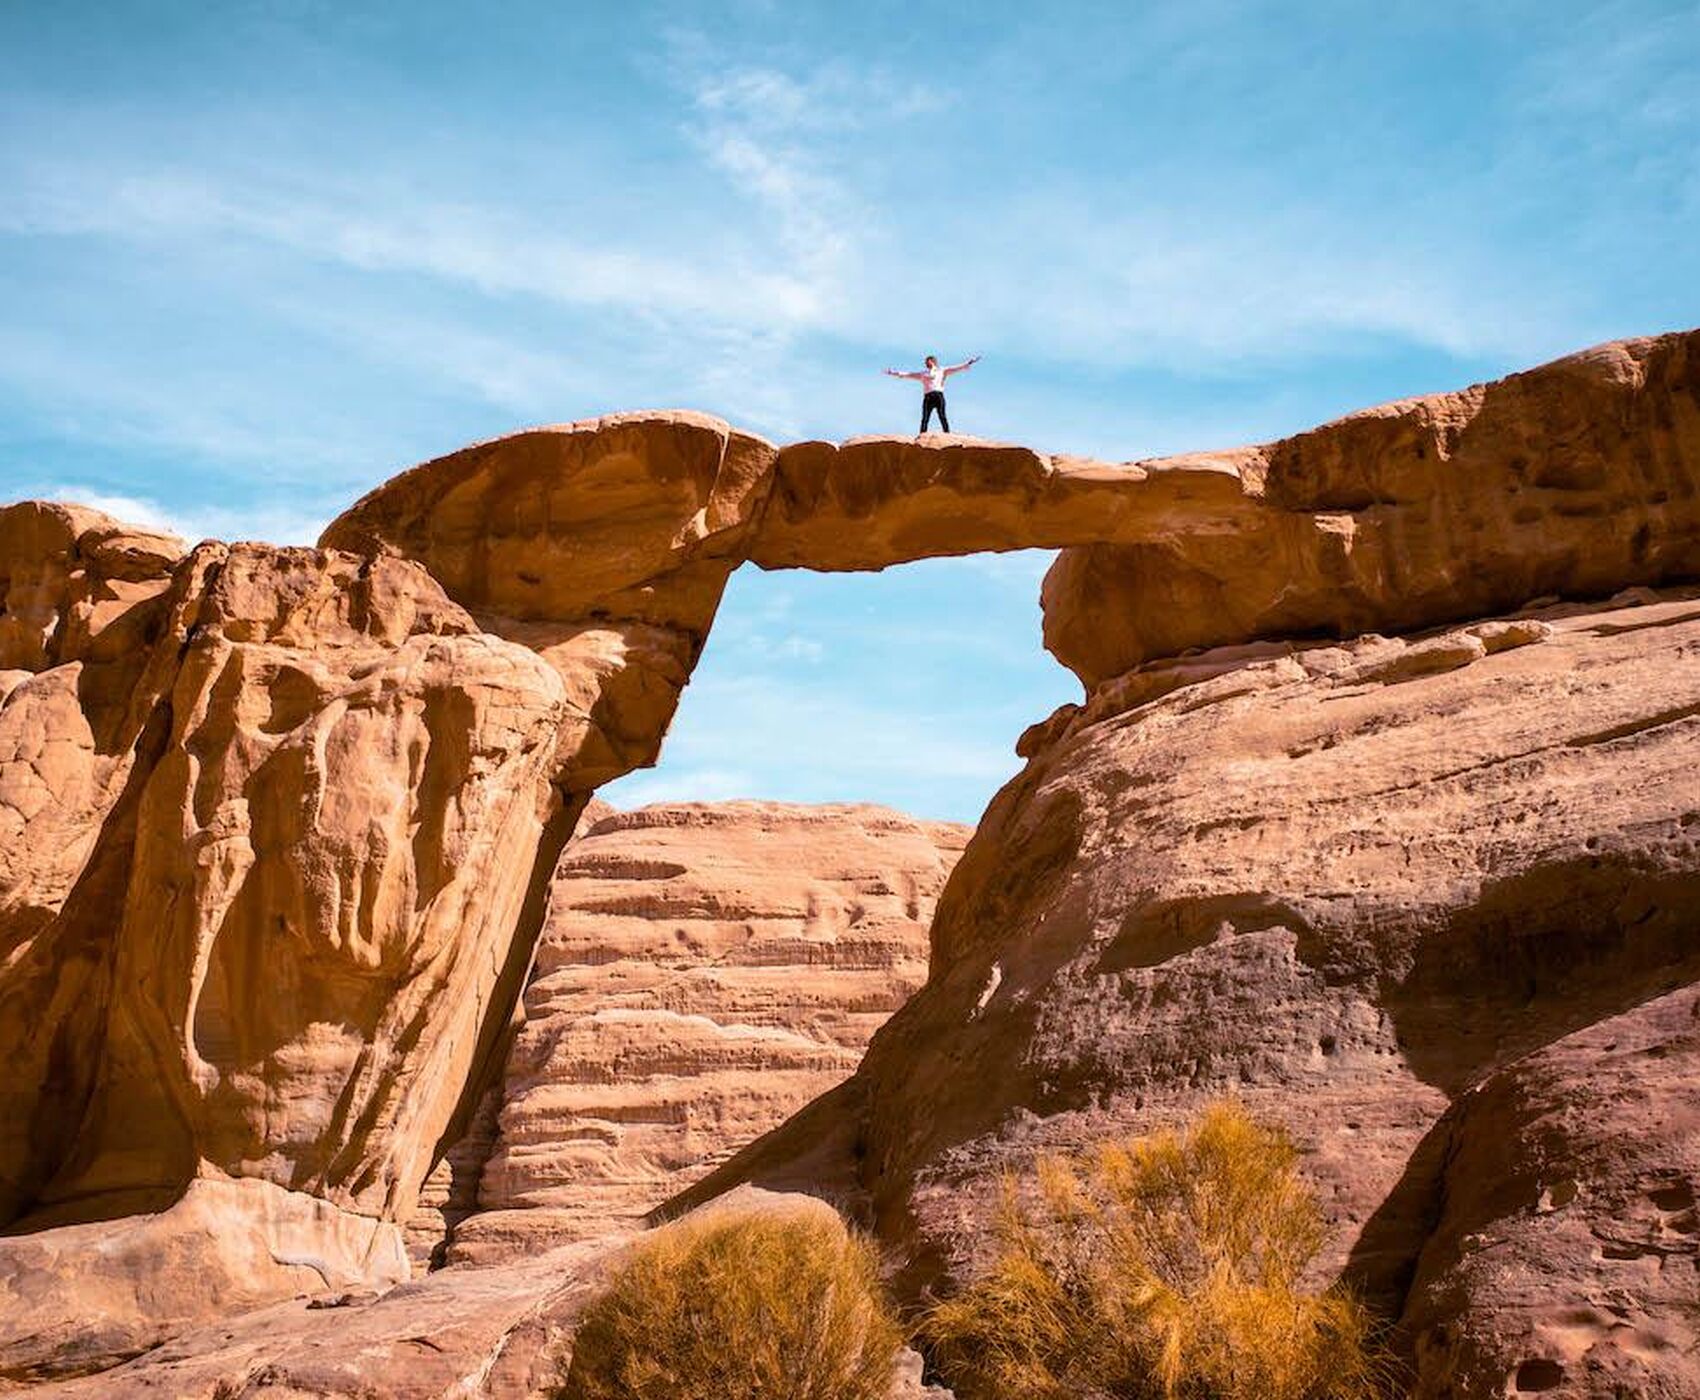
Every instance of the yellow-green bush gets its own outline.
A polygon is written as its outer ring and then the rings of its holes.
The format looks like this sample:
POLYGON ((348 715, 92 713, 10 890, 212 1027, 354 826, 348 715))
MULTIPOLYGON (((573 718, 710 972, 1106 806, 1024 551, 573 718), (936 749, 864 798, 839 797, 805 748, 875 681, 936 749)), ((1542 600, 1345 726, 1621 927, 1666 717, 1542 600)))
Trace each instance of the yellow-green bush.
POLYGON ((558 1395, 561 1400, 885 1400, 901 1335, 880 1288, 874 1251, 830 1216, 753 1213, 720 1213, 670 1226, 636 1248, 605 1291, 583 1315, 573 1341, 572 1359, 558 1395))
POLYGON ((987 1274, 931 1311, 922 1328, 948 1381, 965 1397, 1031 1400, 1355 1400, 1383 1393, 1385 1375, 1370 1340, 1370 1319, 1360 1304, 1344 1292, 1306 1293, 1299 1278, 1324 1240, 1319 1208, 1295 1173, 1295 1151, 1281 1133, 1256 1124, 1236 1103, 1215 1103, 1187 1128, 1102 1147, 1089 1154, 1041 1159, 1032 1182, 1008 1182, 996 1231, 999 1254, 987 1274))

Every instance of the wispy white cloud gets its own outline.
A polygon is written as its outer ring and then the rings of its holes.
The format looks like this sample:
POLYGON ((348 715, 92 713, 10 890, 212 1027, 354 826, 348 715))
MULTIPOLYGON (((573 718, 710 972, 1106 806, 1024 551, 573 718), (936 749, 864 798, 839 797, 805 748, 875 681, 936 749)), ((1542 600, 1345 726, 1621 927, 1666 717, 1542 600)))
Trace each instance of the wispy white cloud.
POLYGON ((384 195, 376 199, 340 181, 314 180, 300 172, 257 172, 247 177, 166 167, 114 174, 95 168, 69 169, 26 168, 0 218, 0 230, 33 235, 100 235, 124 239, 245 238, 372 273, 423 273, 490 294, 541 297, 565 305, 681 316, 706 314, 732 320, 789 321, 808 297, 793 278, 750 261, 704 259, 699 252, 676 256, 638 251, 630 241, 589 242, 534 223, 519 208, 429 200, 400 203, 384 195))
POLYGON ((771 255, 787 269, 788 285, 797 293, 788 329, 842 329, 854 303, 875 274, 868 264, 868 243, 886 220, 885 212, 859 188, 851 168, 851 155, 862 138, 877 137, 920 115, 942 110, 954 100, 951 93, 934 85, 900 77, 882 67, 829 61, 795 72, 768 65, 731 62, 703 35, 676 31, 669 36, 667 72, 690 106, 680 130, 737 192, 746 197, 771 236, 771 255))
POLYGON ((670 37, 677 71, 694 92, 696 104, 703 111, 730 117, 752 129, 783 133, 851 131, 882 127, 941 111, 958 101, 956 93, 937 84, 899 76, 881 66, 859 66, 840 60, 828 60, 799 75, 770 66, 750 65, 724 66, 724 60, 702 36, 674 31, 670 37))
POLYGON ((759 632, 744 631, 736 640, 735 646, 746 658, 759 662, 791 662, 818 663, 826 656, 826 647, 820 640, 794 633, 775 637, 759 632))
POLYGON ((597 794, 617 806, 629 810, 657 803, 694 801, 699 802, 722 801, 766 796, 770 787, 760 772, 669 764, 664 770, 636 773, 606 788, 597 794))
POLYGON ((927 325, 946 325, 966 347, 1014 351, 1059 364, 1220 367, 1316 349, 1344 336, 1392 338, 1459 355, 1516 354, 1554 340, 1564 308, 1517 285, 1500 286, 1465 246, 1438 247, 1422 232, 1424 195, 1345 219, 1336 199, 1293 189, 1247 218, 1246 201, 1262 197, 1261 182, 1226 177, 1216 191, 1083 182, 1067 169, 986 186, 969 207, 953 209, 922 199, 907 216, 869 175, 947 138, 929 123, 953 106, 954 94, 837 62, 802 71, 736 64, 702 36, 672 36, 673 70, 693 109, 684 130, 714 165, 770 217, 797 295, 790 330, 813 329, 870 345, 917 338, 927 325), (885 143, 892 155, 869 155, 868 143, 885 143))
POLYGON ((142 496, 109 492, 72 481, 22 481, 7 498, 48 500, 88 506, 126 523, 170 533, 190 544, 206 539, 261 541, 281 545, 313 545, 330 516, 283 505, 252 501, 234 507, 202 504, 186 509, 172 508, 142 496))

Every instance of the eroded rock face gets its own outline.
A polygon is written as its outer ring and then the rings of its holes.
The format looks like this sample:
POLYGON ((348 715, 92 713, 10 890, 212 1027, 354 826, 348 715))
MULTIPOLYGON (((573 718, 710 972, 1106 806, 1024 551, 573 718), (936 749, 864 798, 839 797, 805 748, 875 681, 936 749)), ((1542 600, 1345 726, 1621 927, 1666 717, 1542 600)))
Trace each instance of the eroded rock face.
POLYGON ((145 632, 146 604, 165 591, 173 566, 185 552, 183 542, 172 536, 123 524, 89 508, 52 502, 26 501, 0 508, 0 670, 41 671, 70 660, 115 660, 145 632))
POLYGON ((928 927, 936 900, 969 832, 953 824, 919 822, 881 807, 740 803, 666 805, 604 816, 569 846, 556 870, 524 1019, 508 1061, 494 1151, 482 1173, 478 1212, 458 1225, 450 1258, 485 1262, 640 1223, 641 1217, 850 1074, 872 1033, 925 980, 928 927))
POLYGON ((1486 386, 1380 406, 1268 446, 1140 464, 1147 469, 1232 472, 1254 504, 1227 529, 1145 529, 1063 554, 1045 581, 1045 645, 1091 687, 1152 658, 1260 638, 1407 630, 1496 613, 1541 596, 1603 597, 1627 585, 1693 578, 1700 573, 1700 331, 1607 344, 1486 386))
POLYGON ((1607 1396, 1686 1397, 1700 1388, 1700 1321, 1693 1311, 1700 1251, 1696 1190, 1700 1182, 1700 995, 1690 986, 1571 1034, 1507 1067, 1461 1099, 1433 1133, 1446 1144, 1441 1211, 1423 1252, 1405 1315, 1417 1355, 1417 1394, 1427 1396, 1543 1393, 1564 1397, 1607 1396))
MULTIPOLYGON (((103 1400, 114 1395, 175 1400, 374 1400, 378 1397, 479 1397, 483 1400, 531 1400, 558 1384, 570 1363, 573 1324, 618 1264, 631 1237, 619 1235, 570 1244, 492 1268, 444 1270, 378 1296, 369 1292, 341 1294, 315 1305, 298 1301, 273 1306, 180 1338, 101 1376, 42 1388, 42 1400, 103 1400)), ((835 1214, 816 1199, 744 1189, 707 1209, 838 1220, 835 1214)), ((920 1385, 917 1357, 902 1355, 892 1377, 891 1400, 949 1399, 948 1392, 920 1385)))
POLYGON ((470 447, 415 468, 377 489, 326 528, 321 544, 365 553, 392 552, 418 561, 489 630, 538 650, 562 675, 568 706, 559 752, 563 785, 581 792, 652 761, 699 653, 725 586, 771 488, 776 451, 771 445, 707 415, 673 412, 617 415, 561 427, 536 429, 470 447))
POLYGON ((23 940, 59 912, 91 854, 94 838, 122 788, 138 724, 148 711, 135 700, 148 659, 167 621, 169 587, 182 544, 169 537, 131 529, 93 511, 51 503, 27 502, 0 509, 0 960, 9 959, 23 940))
POLYGON ((454 1103, 499 973, 549 803, 548 777, 561 694, 553 672, 528 651, 480 633, 414 564, 234 545, 211 580, 171 693, 172 734, 141 795, 134 863, 120 931, 96 1113, 41 1202, 83 1211, 93 1194, 142 1195, 178 1189, 202 1161, 388 1219, 407 1211, 454 1103))
MULTIPOLYGON (((733 1163, 719 1180, 783 1181, 800 1158, 829 1191, 861 1191, 882 1234, 912 1260, 907 1286, 966 1271, 1002 1172, 1040 1149, 1151 1129, 1227 1092, 1293 1132, 1335 1230, 1329 1273, 1344 1268, 1381 1308, 1399 1316, 1421 1257, 1411 1317, 1426 1335, 1461 1337, 1507 1371, 1546 1355, 1516 1315, 1527 1276, 1501 1278, 1497 1251, 1454 1266, 1447 1241, 1485 1230, 1523 1239, 1531 1269, 1548 1226, 1518 1217, 1500 1191, 1535 1204, 1530 1175, 1575 1183, 1560 1264, 1568 1296, 1613 1296, 1650 1331, 1673 1327, 1668 1288, 1652 1268, 1579 1243, 1590 1234, 1608 1240, 1640 1174, 1656 1173, 1674 1203, 1688 1148, 1651 1140, 1655 1120, 1686 1132, 1679 1049, 1637 1056, 1614 1017, 1700 977, 1700 856, 1694 774, 1700 743, 1700 596, 1691 593, 1570 609, 1423 638, 1200 657, 1118 679, 1029 737, 1030 766, 994 800, 936 912, 932 980, 877 1036, 851 1083, 733 1163), (1499 1170, 1533 1130, 1493 1106, 1522 1096, 1524 1120, 1545 1113, 1547 1153, 1507 1176, 1499 1170), (1569 1065, 1603 1092, 1586 1117, 1565 1119, 1551 1104, 1569 1065), (1668 1116, 1629 1105, 1634 1074, 1670 1075, 1668 1116), (835 1135, 853 1147, 836 1178, 823 1174, 817 1144, 835 1135), (1490 1086, 1462 1102, 1449 1150, 1433 1130, 1450 1104, 1486 1079, 1490 1086), (1616 1164, 1590 1153, 1622 1131, 1616 1164), (1456 1219, 1429 1236, 1440 1201, 1456 1219)), ((1661 1378, 1647 1393, 1692 1393, 1700 1378, 1679 1347, 1631 1364, 1638 1334, 1589 1329, 1590 1373, 1661 1378)))
POLYGON ((115 938, 114 911, 124 900, 141 775, 165 739, 156 703, 170 684, 192 604, 191 568, 172 569, 181 546, 166 537, 132 531, 97 513, 52 504, 26 503, 0 510, 0 900, 0 1227, 28 1208, 68 1147, 88 1102, 98 1061, 115 938))
POLYGON ((64 687, 89 651, 13 684, 0 723, 28 714, 35 751, 52 753, 55 733, 80 736, 85 769, 75 800, 82 846, 71 892, 9 925, 16 950, 0 976, 0 1050, 7 1100, 0 1152, 12 1238, 0 1239, 0 1273, 34 1302, 5 1318, 50 1348, 40 1357, 18 1332, 0 1340, 0 1354, 22 1349, 28 1365, 98 1365, 231 1304, 304 1287, 300 1268, 249 1268, 236 1232, 209 1249, 190 1183, 207 1176, 278 1188, 267 1216, 293 1220, 293 1237, 322 1233, 320 1257, 350 1258, 339 1238, 365 1231, 367 1281, 394 1280, 398 1234, 479 1053, 525 971, 515 938, 532 865, 560 799, 550 780, 563 703, 558 675, 530 650, 481 632, 416 564, 317 551, 206 545, 175 567, 149 616, 148 647, 129 654, 130 704, 107 715, 65 704, 64 687), (107 1220, 145 1218, 137 1250, 102 1242, 107 1220), (100 1314, 77 1320, 87 1298, 100 1297, 100 1314))

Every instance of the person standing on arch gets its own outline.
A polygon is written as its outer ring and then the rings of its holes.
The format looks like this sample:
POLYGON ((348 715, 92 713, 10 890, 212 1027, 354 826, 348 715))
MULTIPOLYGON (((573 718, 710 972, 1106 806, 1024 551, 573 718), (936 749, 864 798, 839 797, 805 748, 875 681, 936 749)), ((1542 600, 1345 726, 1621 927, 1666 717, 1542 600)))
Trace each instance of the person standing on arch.
POLYGON ((932 415, 936 411, 942 432, 949 434, 951 430, 948 419, 943 388, 946 379, 950 376, 967 370, 981 358, 977 355, 953 366, 941 367, 936 356, 927 355, 924 370, 908 372, 887 368, 884 372, 889 376, 920 381, 924 385, 920 434, 928 432, 932 415))

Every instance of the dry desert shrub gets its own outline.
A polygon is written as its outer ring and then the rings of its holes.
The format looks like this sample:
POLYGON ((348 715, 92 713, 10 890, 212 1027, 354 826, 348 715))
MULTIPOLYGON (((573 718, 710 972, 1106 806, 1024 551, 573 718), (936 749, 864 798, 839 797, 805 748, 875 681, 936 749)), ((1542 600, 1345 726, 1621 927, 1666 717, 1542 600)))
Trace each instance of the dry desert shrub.
POLYGON ((881 1291, 874 1250, 831 1218, 751 1213, 717 1215, 668 1227, 637 1248, 579 1324, 558 1400, 885 1400, 902 1334, 881 1291))
POLYGON ((1296 1175, 1294 1150, 1283 1134, 1258 1124, 1232 1101, 1211 1105, 1190 1126, 1074 1156, 1041 1159, 1033 1182, 1008 1182, 997 1229, 999 1255, 989 1272, 927 1315, 922 1330, 948 1380, 963 1397, 1038 1400, 1354 1400, 1385 1393, 1388 1375, 1371 1341, 1371 1318, 1358 1302, 1344 1292, 1305 1293, 1298 1280, 1324 1240, 1321 1217, 1313 1197, 1296 1175))

